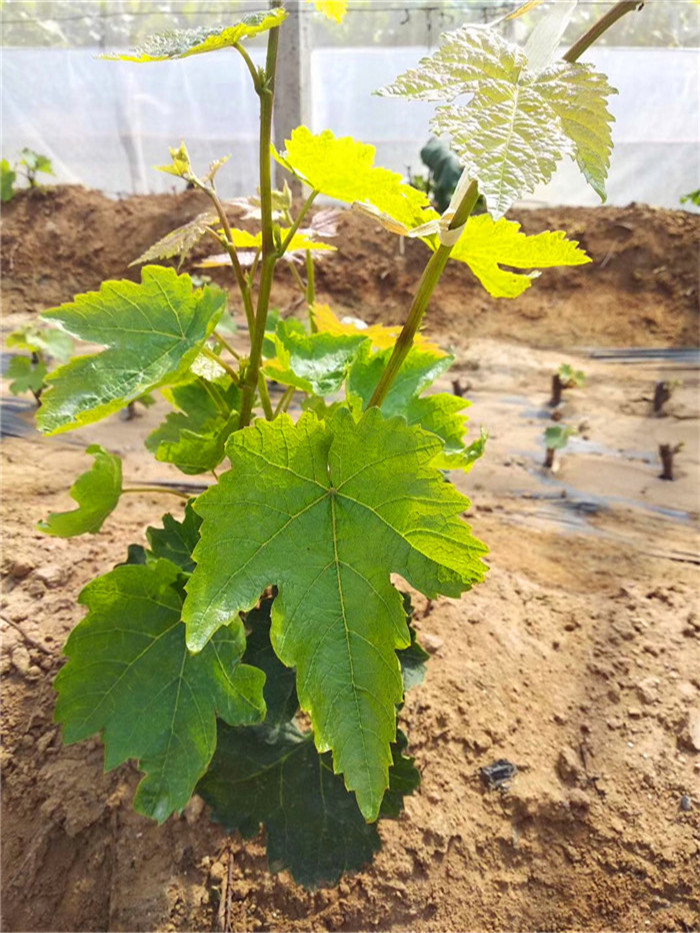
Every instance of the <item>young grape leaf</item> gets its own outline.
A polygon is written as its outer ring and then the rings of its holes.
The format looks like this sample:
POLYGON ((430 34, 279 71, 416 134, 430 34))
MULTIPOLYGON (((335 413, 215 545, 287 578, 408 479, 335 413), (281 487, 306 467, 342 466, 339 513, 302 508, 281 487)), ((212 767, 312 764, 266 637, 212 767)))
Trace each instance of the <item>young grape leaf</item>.
MULTIPOLYGON (((292 723, 275 732, 272 742, 266 727, 237 729, 220 724, 216 752, 210 768, 196 789, 213 809, 213 817, 230 831, 239 830, 245 838, 258 835, 261 823, 265 824, 269 866, 272 871, 289 870, 297 883, 313 888, 335 885, 344 872, 360 870, 382 846, 376 824, 365 821, 352 794, 345 789, 342 778, 334 773, 331 754, 319 754, 314 746, 312 734, 301 734, 292 723)), ((421 779, 412 759, 401 754, 406 740, 400 732, 392 749, 389 782, 380 817, 397 818, 403 806, 403 797, 417 788, 421 779)))
POLYGON ((194 219, 170 232, 154 244, 130 264, 131 266, 148 262, 159 259, 177 256, 179 260, 178 268, 180 268, 188 254, 205 234, 208 227, 218 222, 218 213, 211 211, 206 211, 197 215, 194 219))
MULTIPOLYGON (((310 308, 310 315, 316 331, 336 335, 360 335, 370 339, 374 349, 393 348, 397 338, 401 331, 401 325, 388 326, 379 324, 369 325, 356 318, 339 320, 328 304, 314 303, 310 308)), ((420 349, 428 350, 435 354, 447 356, 441 349, 426 339, 422 334, 418 333, 414 339, 414 346, 420 349)))
POLYGON ((369 341, 359 330, 355 335, 335 335, 327 333, 308 333, 299 330, 287 321, 279 321, 275 334, 270 337, 275 349, 275 356, 265 363, 264 370, 267 377, 285 385, 319 396, 327 396, 340 390, 349 366, 361 345, 369 341))
POLYGON ((396 725, 396 705, 402 701, 403 688, 396 650, 410 644, 402 598, 389 579, 396 572, 431 599, 439 593, 457 596, 484 577, 483 544, 473 538, 461 515, 469 503, 431 464, 443 445, 440 440, 399 418, 386 419, 376 407, 366 411, 357 424, 347 410, 339 409, 327 423, 306 412, 295 425, 286 414, 269 423, 263 421, 233 435, 226 448, 233 468, 197 500, 195 510, 204 518, 184 610, 189 648, 200 651, 215 631, 237 613, 255 605, 266 586, 277 585, 279 593, 273 606, 272 644, 281 662, 296 669, 300 706, 310 715, 319 752, 332 750, 335 770, 344 774, 347 788, 355 792, 365 820, 375 820, 386 788, 396 725))
POLYGON ((568 239, 563 231, 547 232, 529 236, 520 231, 520 224, 503 218, 495 221, 487 214, 469 217, 463 234, 451 251, 451 258, 466 263, 491 296, 515 298, 531 286, 532 280, 539 272, 521 274, 501 269, 500 264, 517 268, 535 269, 586 264, 592 261, 576 242, 568 239))
POLYGON ((234 46, 243 41, 280 25, 288 15, 283 8, 276 8, 268 11, 255 12, 245 16, 235 25, 222 29, 218 27, 206 27, 172 30, 153 35, 147 38, 142 46, 135 49, 129 54, 112 54, 101 56, 106 59, 138 62, 142 63, 177 59, 234 46))
POLYGON ((342 22, 347 12, 347 6, 348 0, 306 0, 307 3, 313 2, 317 10, 322 13, 328 18, 333 20, 339 24, 342 22))
POLYGON ((199 378, 189 383, 174 387, 168 394, 179 411, 169 413, 163 423, 146 438, 145 445, 159 461, 172 463, 185 474, 192 475, 209 472, 223 461, 225 441, 238 424, 239 389, 232 385, 225 390, 215 382, 199 378))
POLYGON ((165 558, 179 567, 186 573, 191 573, 195 566, 192 553, 199 540, 199 531, 201 524, 201 519, 194 511, 191 500, 186 503, 185 511, 182 521, 178 522, 171 514, 165 514, 162 518, 162 528, 149 527, 146 532, 150 547, 150 551, 147 556, 151 558, 165 558))
MULTIPOLYGON (((471 468, 475 458, 468 455, 464 442, 467 419, 462 412, 471 403, 449 393, 438 393, 421 397, 421 393, 449 368, 454 360, 452 356, 412 347, 380 408, 387 417, 402 415, 410 425, 416 424, 441 438, 445 447, 438 455, 433 465, 442 469, 471 468)), ((347 381, 347 394, 352 409, 358 413, 367 406, 391 355, 391 349, 370 354, 366 348, 362 348, 350 368, 347 381)))
POLYGON ((8 348, 14 348, 32 353, 42 354, 60 360, 68 359, 74 351, 74 342, 69 335, 58 329, 29 324, 11 333, 8 337, 6 343, 8 348))
POLYGON ((14 196, 16 192, 14 186, 17 176, 16 172, 12 168, 7 158, 0 160, 0 200, 3 204, 9 202, 14 196))
POLYGON ((355 141, 352 137, 337 138, 329 129, 315 136, 305 125, 293 129, 290 140, 286 140, 286 150, 282 155, 273 149, 273 154, 276 160, 310 187, 328 196, 347 203, 359 202, 370 204, 407 228, 419 226, 433 213, 427 195, 404 182, 399 174, 386 169, 374 166, 376 147, 355 141))
POLYGON ((99 291, 78 295, 73 302, 44 313, 43 318, 58 322, 74 337, 108 346, 103 352, 75 358, 49 375, 50 388, 44 393, 36 421, 41 431, 48 434, 60 433, 104 418, 153 389, 182 381, 224 309, 226 295, 220 290, 194 289, 190 277, 160 266, 145 266, 142 271, 142 284, 125 281, 104 281, 99 291))
POLYGON ((43 360, 34 364, 31 358, 23 355, 12 356, 4 376, 12 380, 9 387, 13 396, 31 392, 36 395, 42 390, 48 370, 43 360))
POLYGON ((538 183, 549 181, 559 160, 565 155, 573 155, 588 181, 605 201, 604 185, 612 146, 610 124, 613 120, 607 108, 607 98, 616 91, 589 65, 557 61, 540 71, 530 69, 526 53, 500 36, 496 31, 475 26, 466 26, 443 34, 439 49, 378 93, 447 103, 438 107, 430 125, 437 136, 449 135, 453 147, 469 176, 476 179, 492 213, 501 216, 524 192, 531 192, 538 183), (467 105, 454 102, 464 95, 473 95, 467 105))
POLYGON ((181 621, 180 568, 164 559, 151 564, 120 566, 89 584, 78 599, 90 611, 70 635, 64 650, 70 659, 54 681, 59 694, 55 718, 64 725, 63 739, 68 745, 101 731, 105 747, 105 766, 108 771, 134 757, 145 775, 137 790, 134 803, 136 810, 161 822, 184 807, 211 760, 216 745, 216 714, 232 725, 249 725, 264 719, 263 673, 240 662, 245 646, 245 635, 241 620, 230 620, 199 655, 191 655, 185 644, 185 628, 181 621))
POLYGON ((117 506, 122 492, 122 468, 121 459, 116 455, 110 453, 99 445, 91 445, 85 451, 96 459, 90 470, 80 475, 70 489, 71 496, 78 504, 78 508, 68 512, 51 513, 47 520, 38 522, 38 529, 47 534, 63 537, 72 537, 87 533, 96 534, 101 528, 105 520, 117 506))

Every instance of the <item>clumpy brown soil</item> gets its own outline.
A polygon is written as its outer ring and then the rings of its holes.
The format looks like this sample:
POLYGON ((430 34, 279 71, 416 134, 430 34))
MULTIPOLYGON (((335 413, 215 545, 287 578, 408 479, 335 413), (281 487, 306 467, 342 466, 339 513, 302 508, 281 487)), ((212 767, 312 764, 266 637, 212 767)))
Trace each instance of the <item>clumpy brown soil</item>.
MULTIPOLYGON (((487 457, 457 483, 474 499, 469 522, 491 548, 489 579, 461 600, 416 598, 418 629, 433 653, 427 681, 408 697, 409 742, 424 780, 399 821, 381 826, 385 846, 373 865, 330 890, 305 892, 286 875, 267 874, 262 840, 246 844, 213 826, 196 797, 183 815, 157 827, 130 809, 139 772, 131 765, 104 775, 98 739, 64 748, 52 719, 53 677, 61 664, 60 644, 82 615, 75 598, 88 579, 111 568, 175 500, 165 494, 125 498, 100 535, 66 542, 37 534, 33 524, 49 511, 69 507, 68 486, 87 465, 83 447, 96 440, 122 455, 128 481, 172 480, 173 474, 144 455, 142 439, 164 416, 162 403, 131 423, 115 419, 55 440, 31 436, 3 438, 3 744, 2 845, 3 927, 8 930, 700 930, 700 608, 698 604, 698 372, 689 365, 655 360, 633 365, 584 357, 581 347, 696 344, 698 220, 686 214, 633 207, 625 209, 533 211, 521 216, 527 231, 559 226, 583 241, 595 264, 572 270, 550 270, 517 302, 492 302, 461 268, 449 271, 431 311, 428 331, 457 352, 456 373, 469 386, 472 422, 491 431, 487 457), (565 393, 565 421, 583 430, 552 475, 541 469, 550 375, 565 360, 587 371, 587 386, 565 393), (478 769, 503 757, 520 769, 506 792, 487 790, 478 769), (659 442, 683 443, 675 483, 660 482, 656 449, 659 442), (655 380, 680 379, 663 419, 649 417, 655 380)), ((3 219, 4 330, 111 277, 139 274, 126 264, 157 238, 198 211, 196 194, 112 201, 81 189, 60 189, 11 204, 3 219)), ((398 322, 419 272, 419 243, 397 256, 396 240, 347 215, 340 252, 318 269, 318 295, 342 312, 398 322)), ((283 277, 275 298, 287 310, 297 301, 292 278, 283 277)))

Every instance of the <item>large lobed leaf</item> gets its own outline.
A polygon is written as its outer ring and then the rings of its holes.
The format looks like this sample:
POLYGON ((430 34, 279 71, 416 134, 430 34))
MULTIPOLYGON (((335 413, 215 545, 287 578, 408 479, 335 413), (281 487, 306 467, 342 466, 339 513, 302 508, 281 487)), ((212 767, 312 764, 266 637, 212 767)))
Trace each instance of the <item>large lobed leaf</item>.
MULTIPOLYGON (((216 756, 196 789, 213 808, 213 818, 248 837, 257 835, 261 822, 264 826, 271 870, 289 869, 297 882, 309 887, 336 884, 343 872, 360 869, 382 845, 376 825, 364 821, 354 796, 345 789, 342 778, 333 773, 331 754, 318 755, 311 732, 302 733, 293 721, 298 708, 294 671, 284 666, 276 656, 270 642, 272 599, 267 599, 245 617, 249 632, 244 661, 266 672, 264 696, 268 712, 263 727, 235 728, 219 724, 216 756)), ((420 778, 411 758, 405 757, 406 740, 400 731, 392 745, 392 762, 389 772, 389 787, 382 802, 380 817, 397 817, 403 806, 403 798, 418 786, 420 778)), ((421 678, 426 655, 415 642, 413 628, 411 647, 400 653, 403 672, 413 684, 421 678)))
POLYGON ((239 612, 251 608, 268 585, 279 587, 273 610, 272 643, 283 664, 297 669, 297 689, 301 706, 310 715, 319 752, 332 750, 335 771, 344 773, 346 788, 355 792, 365 820, 376 820, 386 788, 396 727, 396 707, 404 692, 396 650, 411 644, 401 597, 389 579, 396 572, 430 598, 440 593, 456 596, 484 577, 483 544, 473 538, 461 515, 469 503, 431 464, 442 448, 442 441, 399 418, 387 419, 373 407, 356 424, 348 411, 341 409, 326 423, 307 413, 295 424, 285 415, 270 423, 260 422, 232 436, 226 448, 232 467, 194 506, 204 520, 184 609, 189 648, 201 651, 216 630, 239 612))
POLYGON ((94 457, 95 461, 90 470, 82 474, 71 487, 70 494, 78 504, 78 508, 68 512, 51 513, 47 520, 38 522, 38 529, 46 534, 63 537, 72 537, 87 533, 96 534, 101 528, 106 518, 117 507, 122 491, 122 465, 119 456, 111 454, 99 445, 90 445, 85 452, 94 457))
MULTIPOLYGON (((483 453, 485 440, 484 436, 469 446, 465 445, 466 418, 463 412, 470 404, 467 400, 448 393, 422 394, 452 365, 453 357, 427 347, 412 347, 380 408, 386 417, 402 415, 410 425, 419 425, 425 430, 437 435, 443 442, 443 449, 433 461, 433 465, 443 469, 463 469, 468 471, 483 453)), ((368 405, 391 355, 390 349, 372 353, 364 346, 348 369, 347 394, 351 406, 357 413, 368 405)))
POLYGON ((371 205, 378 211, 387 215, 406 228, 412 228, 420 225, 433 214, 426 194, 403 182, 401 175, 387 169, 374 166, 375 147, 355 140, 351 137, 337 137, 329 130, 314 135, 305 125, 293 130, 290 139, 286 140, 286 151, 281 154, 273 150, 274 157, 282 165, 312 188, 330 197, 350 204, 357 202, 371 205))
POLYGON ((476 179, 492 213, 500 217, 516 199, 550 179, 560 158, 573 154, 587 179, 604 201, 604 186, 612 146, 610 124, 613 119, 607 108, 607 98, 615 92, 604 77, 588 65, 558 61, 539 67, 548 58, 539 47, 529 62, 526 52, 501 37, 495 30, 474 26, 465 26, 443 35, 440 48, 379 92, 387 96, 402 96, 433 101, 448 101, 438 107, 430 125, 436 134, 450 136, 453 147, 469 176, 476 179), (466 105, 455 102, 464 95, 473 96, 466 105))
POLYGON ((262 672, 240 662, 245 646, 245 633, 240 619, 223 626, 200 654, 191 655, 185 643, 185 628, 181 620, 180 568, 164 558, 150 564, 120 566, 89 584, 80 594, 80 601, 90 612, 72 632, 64 648, 69 660, 54 682, 59 694, 55 718, 64 725, 64 742, 73 743, 101 731, 105 747, 105 767, 109 770, 135 757, 145 775, 136 792, 135 808, 160 822, 185 806, 216 750, 216 714, 232 725, 246 725, 262 721, 265 711, 262 672))
POLYGON ((235 46, 239 43, 278 26, 283 22, 287 15, 285 9, 277 8, 271 10, 252 13, 243 17, 238 23, 226 28, 212 27, 172 30, 153 35, 147 38, 142 46, 135 49, 129 54, 113 54, 102 56, 108 59, 143 63, 176 59, 235 46))
POLYGON ((49 375, 50 388, 44 393, 36 421, 41 431, 48 434, 60 433, 104 418, 156 388, 182 381, 224 309, 225 293, 207 288, 195 289, 189 276, 158 266, 147 266, 142 271, 142 284, 126 281, 109 281, 102 284, 99 291, 77 296, 73 302, 44 313, 46 319, 59 322, 73 337, 107 346, 103 352, 75 358, 49 375))
POLYGON ((539 272, 517 273, 501 269, 501 265, 524 269, 540 269, 557 266, 569 266, 585 264, 591 261, 576 241, 568 240, 562 231, 548 231, 528 236, 520 231, 520 224, 503 218, 495 222, 487 213, 470 217, 461 237, 451 251, 451 258, 466 263, 491 296, 513 298, 523 293, 531 284, 539 272))

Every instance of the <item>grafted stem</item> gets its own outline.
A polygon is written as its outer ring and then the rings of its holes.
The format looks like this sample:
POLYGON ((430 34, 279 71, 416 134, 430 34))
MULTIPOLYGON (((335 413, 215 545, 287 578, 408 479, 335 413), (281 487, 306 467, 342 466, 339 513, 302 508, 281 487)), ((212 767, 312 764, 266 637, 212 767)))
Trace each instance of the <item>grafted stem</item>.
MULTIPOLYGON (((408 317, 396 342, 391 356, 370 401, 369 406, 381 406, 411 347, 428 305, 429 301, 447 263, 453 247, 441 244, 431 257, 422 274, 408 317)), ((456 211, 448 229, 455 230, 466 222, 476 203, 478 196, 478 187, 476 181, 471 181, 456 211)))
POLYGON ((571 63, 576 62, 581 55, 605 32, 621 18, 628 13, 634 11, 640 11, 644 5, 643 0, 623 0, 617 3, 580 38, 563 56, 563 60, 571 63))

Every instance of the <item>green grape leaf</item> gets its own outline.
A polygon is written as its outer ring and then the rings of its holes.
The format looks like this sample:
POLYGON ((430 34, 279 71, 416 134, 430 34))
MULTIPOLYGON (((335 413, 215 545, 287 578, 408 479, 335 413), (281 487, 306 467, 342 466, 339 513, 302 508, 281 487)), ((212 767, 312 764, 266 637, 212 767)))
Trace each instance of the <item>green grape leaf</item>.
POLYGON ((106 59, 138 62, 143 63, 176 59, 230 47, 280 25, 288 15, 282 7, 270 10, 252 13, 243 17, 238 23, 223 29, 219 27, 206 27, 172 30, 156 34, 147 38, 142 46, 135 49, 129 54, 113 54, 101 56, 106 59))
POLYGON ((186 145, 183 140, 178 148, 170 147, 171 162, 169 165, 157 166, 157 170, 166 173, 188 180, 193 178, 190 156, 186 145))
POLYGON ((576 433, 575 430, 568 426, 558 425, 554 425, 546 428, 544 434, 545 444, 548 449, 562 449, 567 446, 569 437, 576 433))
POLYGON ((541 269, 556 266, 569 266, 585 264, 591 261, 576 241, 568 240, 563 231, 548 231, 529 236, 520 231, 520 224, 503 218, 495 222, 487 213, 469 217, 463 234, 451 251, 451 258, 466 263, 491 296, 514 298, 530 287, 538 272, 521 274, 501 269, 501 265, 523 269, 541 269))
POLYGON ((201 654, 191 656, 185 644, 185 628, 181 621, 180 569, 165 559, 151 564, 120 566, 89 584, 78 599, 90 611, 70 635, 64 650, 69 660, 54 682, 57 690, 56 720, 63 724, 63 739, 68 745, 101 731, 105 747, 105 766, 108 771, 133 757, 145 775, 136 792, 134 808, 160 822, 185 806, 212 758, 216 742, 216 715, 235 725, 250 725, 264 718, 263 673, 240 662, 245 646, 245 632, 239 619, 222 628, 201 654))
POLYGON ((95 534, 99 532, 105 520, 117 506, 122 492, 122 466, 120 457, 110 453, 99 445, 90 445, 85 452, 94 457, 95 461, 90 470, 80 475, 70 489, 71 496, 78 504, 78 508, 67 512, 51 513, 47 520, 38 523, 38 529, 46 534, 63 537, 72 537, 88 533, 95 534))
POLYGON ((33 324, 29 324, 11 333, 8 337, 6 342, 8 348, 14 348, 32 353, 36 352, 60 360, 68 359, 74 351, 74 342, 68 334, 56 328, 43 327, 33 324))
POLYGON ((19 164, 26 167, 29 173, 33 175, 39 172, 52 175, 54 174, 51 162, 49 158, 28 148, 23 148, 20 154, 22 157, 19 164))
MULTIPOLYGON (((464 439, 467 420, 463 412, 470 402, 449 393, 438 393, 421 397, 421 393, 446 371, 454 361, 454 357, 431 349, 414 347, 410 351, 381 406, 382 412, 388 417, 402 415, 410 425, 416 424, 438 436, 444 444, 433 465, 443 469, 469 468, 473 462, 466 454, 464 439)), ((352 409, 357 413, 367 406, 391 355, 390 349, 372 353, 364 346, 348 370, 347 395, 352 409)))
POLYGON ((607 98, 616 91, 589 65, 556 61, 541 70, 530 68, 526 53, 500 36, 495 30, 476 26, 465 26, 442 35, 440 49, 378 93, 389 96, 449 102, 438 107, 430 125, 437 136, 450 136, 453 147, 469 177, 476 179, 492 213, 500 217, 515 200, 551 178, 559 160, 567 154, 575 157, 584 174, 602 199, 612 146, 610 125, 613 120, 607 108, 607 98), (474 95, 467 104, 454 103, 464 95, 474 95))
POLYGON ((45 364, 41 361, 34 363, 31 358, 22 355, 12 356, 5 374, 7 378, 13 380, 9 387, 12 394, 17 395, 29 392, 37 394, 42 390, 48 370, 45 364))
POLYGON ((352 335, 335 335, 328 333, 306 333, 295 328, 287 321, 279 321, 275 334, 269 338, 274 345, 275 356, 265 363, 264 370, 267 377, 287 386, 292 386, 306 392, 323 397, 339 391, 349 366, 361 345, 370 342, 360 331, 352 335))
MULTIPOLYGON (((257 835, 261 823, 265 824, 269 866, 272 871, 289 870, 297 883, 313 888, 335 885, 344 872, 360 870, 382 846, 376 824, 365 822, 354 798, 344 787, 342 779, 334 773, 330 753, 319 755, 309 733, 302 734, 290 723, 276 733, 273 742, 264 728, 235 729, 220 724, 216 753, 209 770, 198 786, 198 792, 213 809, 213 817, 230 831, 239 830, 245 838, 257 835)), ((403 806, 403 798, 417 788, 421 779, 412 759, 402 754, 406 739, 400 732, 392 751, 388 790, 384 799, 381 816, 397 818, 403 806)))
POLYGON ((348 411, 340 408, 327 423, 306 412, 295 425, 286 414, 269 423, 262 421, 233 435, 226 446, 232 469, 198 499, 194 507, 203 519, 200 541, 193 555, 197 565, 188 583, 184 614, 189 648, 201 651, 215 631, 238 612, 253 607, 267 585, 277 585, 279 592, 272 609, 272 644, 281 662, 296 669, 300 705, 310 716, 319 752, 332 750, 335 770, 344 774, 346 787, 354 792, 366 820, 375 820, 386 788, 396 725, 396 705, 402 702, 403 688, 396 650, 411 644, 401 597, 389 579, 396 572, 430 598, 440 593, 456 597, 485 576, 484 545, 473 537, 461 516, 469 501, 431 467, 442 441, 399 418, 387 419, 374 407, 356 423, 348 411))
POLYGON ((201 518, 194 512, 191 500, 186 503, 184 515, 181 522, 168 513, 162 517, 162 528, 149 527, 146 532, 151 551, 143 556, 152 559, 164 558, 181 568, 184 573, 191 573, 195 565, 191 554, 199 540, 199 531, 201 524, 201 518))
POLYGON ((168 394, 179 411, 169 413, 163 423, 146 438, 146 446, 159 461, 172 463, 185 474, 194 475, 208 472, 218 466, 224 458, 224 446, 227 439, 238 423, 239 390, 233 384, 225 391, 215 382, 210 382, 200 377, 192 382, 174 387, 168 394), (221 409, 230 412, 225 415, 221 409))
POLYGON ((129 265, 131 266, 165 258, 178 257, 178 268, 180 268, 188 254, 205 234, 208 227, 218 222, 218 213, 211 211, 204 211, 187 223, 171 231, 150 247, 129 265))
POLYGON ((414 611, 409 593, 403 592, 402 596, 410 637, 410 645, 406 648, 399 650, 397 654, 400 663, 404 689, 406 691, 420 685, 424 680, 426 672, 426 664, 430 655, 425 651, 417 640, 416 632, 412 623, 414 611))
POLYGON ((305 125, 293 129, 290 140, 286 140, 286 151, 282 154, 272 150, 276 160, 310 187, 330 197, 346 203, 362 203, 369 204, 396 221, 403 228, 413 228, 422 224, 436 214, 431 208, 426 194, 404 183, 400 175, 384 168, 374 166, 375 147, 355 140, 351 137, 336 137, 329 129, 315 136, 305 125))
POLYGON ((14 186, 17 176, 7 159, 2 159, 0 162, 0 202, 6 203, 12 199, 16 192, 14 186))
POLYGON ((283 665, 273 650, 270 639, 271 627, 271 608, 274 600, 269 598, 262 601, 260 605, 246 614, 245 623, 248 633, 244 662, 264 671, 266 677, 264 689, 264 695, 267 711, 264 725, 270 736, 273 732, 292 720, 298 710, 299 705, 296 690, 296 677, 294 671, 283 665))
POLYGON ((183 381, 191 364, 214 327, 224 308, 225 296, 208 288, 194 289, 190 277, 160 266, 145 266, 142 271, 142 284, 125 281, 104 281, 99 291, 78 295, 73 302, 44 313, 43 318, 58 322, 75 337, 108 346, 103 352, 75 358, 52 372, 47 380, 51 385, 42 398, 42 406, 37 415, 37 424, 44 433, 56 434, 97 421, 119 410, 142 395, 159 387, 183 381))

